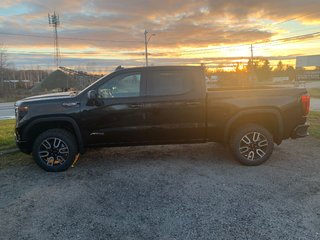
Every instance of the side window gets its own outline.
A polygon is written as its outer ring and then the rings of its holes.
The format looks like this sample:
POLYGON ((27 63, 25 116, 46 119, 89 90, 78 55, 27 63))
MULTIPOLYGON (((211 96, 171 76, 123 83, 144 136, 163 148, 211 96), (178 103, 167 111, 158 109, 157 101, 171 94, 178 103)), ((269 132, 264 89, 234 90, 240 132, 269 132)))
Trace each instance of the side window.
POLYGON ((187 93, 192 90, 193 78, 192 79, 193 73, 186 71, 153 71, 155 72, 150 72, 149 76, 147 80, 147 95, 152 96, 178 95, 187 93))
POLYGON ((139 73, 126 73, 128 74, 123 74, 116 76, 105 83, 98 88, 98 97, 101 98, 116 98, 133 97, 140 96, 140 86, 141 74, 139 73))

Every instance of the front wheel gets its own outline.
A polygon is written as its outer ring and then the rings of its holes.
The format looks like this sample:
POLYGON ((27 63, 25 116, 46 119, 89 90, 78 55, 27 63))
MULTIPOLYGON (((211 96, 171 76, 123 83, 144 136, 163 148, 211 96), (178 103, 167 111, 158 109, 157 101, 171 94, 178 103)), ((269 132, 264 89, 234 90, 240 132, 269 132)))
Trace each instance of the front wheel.
POLYGON ((77 147, 76 142, 73 135, 69 132, 61 129, 50 129, 40 134, 36 139, 33 144, 33 150, 32 154, 35 161, 40 167, 47 171, 52 172, 58 172, 63 171, 69 168, 73 162, 77 153, 77 147))
POLYGON ((254 166, 259 165, 269 159, 273 151, 274 145, 273 138, 270 132, 262 126, 254 124, 249 124, 235 131, 233 135, 230 140, 230 144, 231 150, 236 159, 241 163, 245 165, 254 166))

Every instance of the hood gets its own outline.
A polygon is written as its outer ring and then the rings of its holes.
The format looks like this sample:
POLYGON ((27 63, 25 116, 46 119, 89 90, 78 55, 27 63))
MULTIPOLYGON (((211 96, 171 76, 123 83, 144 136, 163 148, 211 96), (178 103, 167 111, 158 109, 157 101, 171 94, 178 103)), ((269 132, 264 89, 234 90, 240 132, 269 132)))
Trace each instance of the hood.
POLYGON ((33 96, 25 98, 24 100, 28 100, 44 98, 55 98, 64 97, 75 96, 76 94, 77 93, 73 91, 71 92, 63 92, 47 94, 33 96))
POLYGON ((25 98, 21 100, 17 101, 17 105, 20 102, 36 101, 39 100, 51 100, 64 98, 68 98, 73 97, 77 95, 77 92, 73 91, 71 92, 63 92, 47 94, 33 96, 25 98))

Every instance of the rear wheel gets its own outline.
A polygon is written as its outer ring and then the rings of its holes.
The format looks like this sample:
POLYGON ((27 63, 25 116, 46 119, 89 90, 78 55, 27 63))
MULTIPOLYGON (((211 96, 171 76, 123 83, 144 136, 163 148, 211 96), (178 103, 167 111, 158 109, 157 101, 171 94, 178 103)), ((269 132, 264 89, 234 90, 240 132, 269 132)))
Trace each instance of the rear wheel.
POLYGON ((249 124, 235 131, 234 135, 230 138, 230 144, 232 152, 236 159, 243 164, 251 166, 259 165, 269 159, 273 151, 274 145, 272 136, 270 132, 262 126, 254 124, 249 124))
POLYGON ((37 137, 33 145, 33 150, 32 154, 35 161, 40 167, 47 171, 52 172, 58 172, 63 171, 69 168, 73 162, 77 153, 77 147, 76 142, 73 135, 69 132, 65 130, 59 129, 51 129, 44 132, 37 137))

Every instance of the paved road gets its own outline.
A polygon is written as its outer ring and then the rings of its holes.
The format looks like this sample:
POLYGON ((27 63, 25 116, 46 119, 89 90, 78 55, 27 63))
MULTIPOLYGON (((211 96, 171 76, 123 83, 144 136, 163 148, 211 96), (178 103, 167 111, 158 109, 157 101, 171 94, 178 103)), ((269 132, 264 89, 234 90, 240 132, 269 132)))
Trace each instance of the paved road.
POLYGON ((91 150, 81 157, 75 168, 62 173, 47 173, 40 169, 27 155, 15 156, 9 161, 0 158, 0 239, 156 239, 262 239, 300 239, 311 240, 320 239, 320 140, 309 137, 302 139, 285 141, 281 146, 277 146, 270 160, 258 167, 248 167, 238 164, 222 146, 215 144, 129 147, 91 150))
POLYGON ((320 88, 320 81, 316 81, 318 82, 309 82, 305 83, 305 86, 308 88, 320 88))
POLYGON ((14 106, 14 102, 8 102, 6 103, 0 103, 0 119, 13 119, 15 117, 14 106))
POLYGON ((318 98, 312 98, 311 100, 310 109, 313 111, 320 111, 320 99, 318 98))

